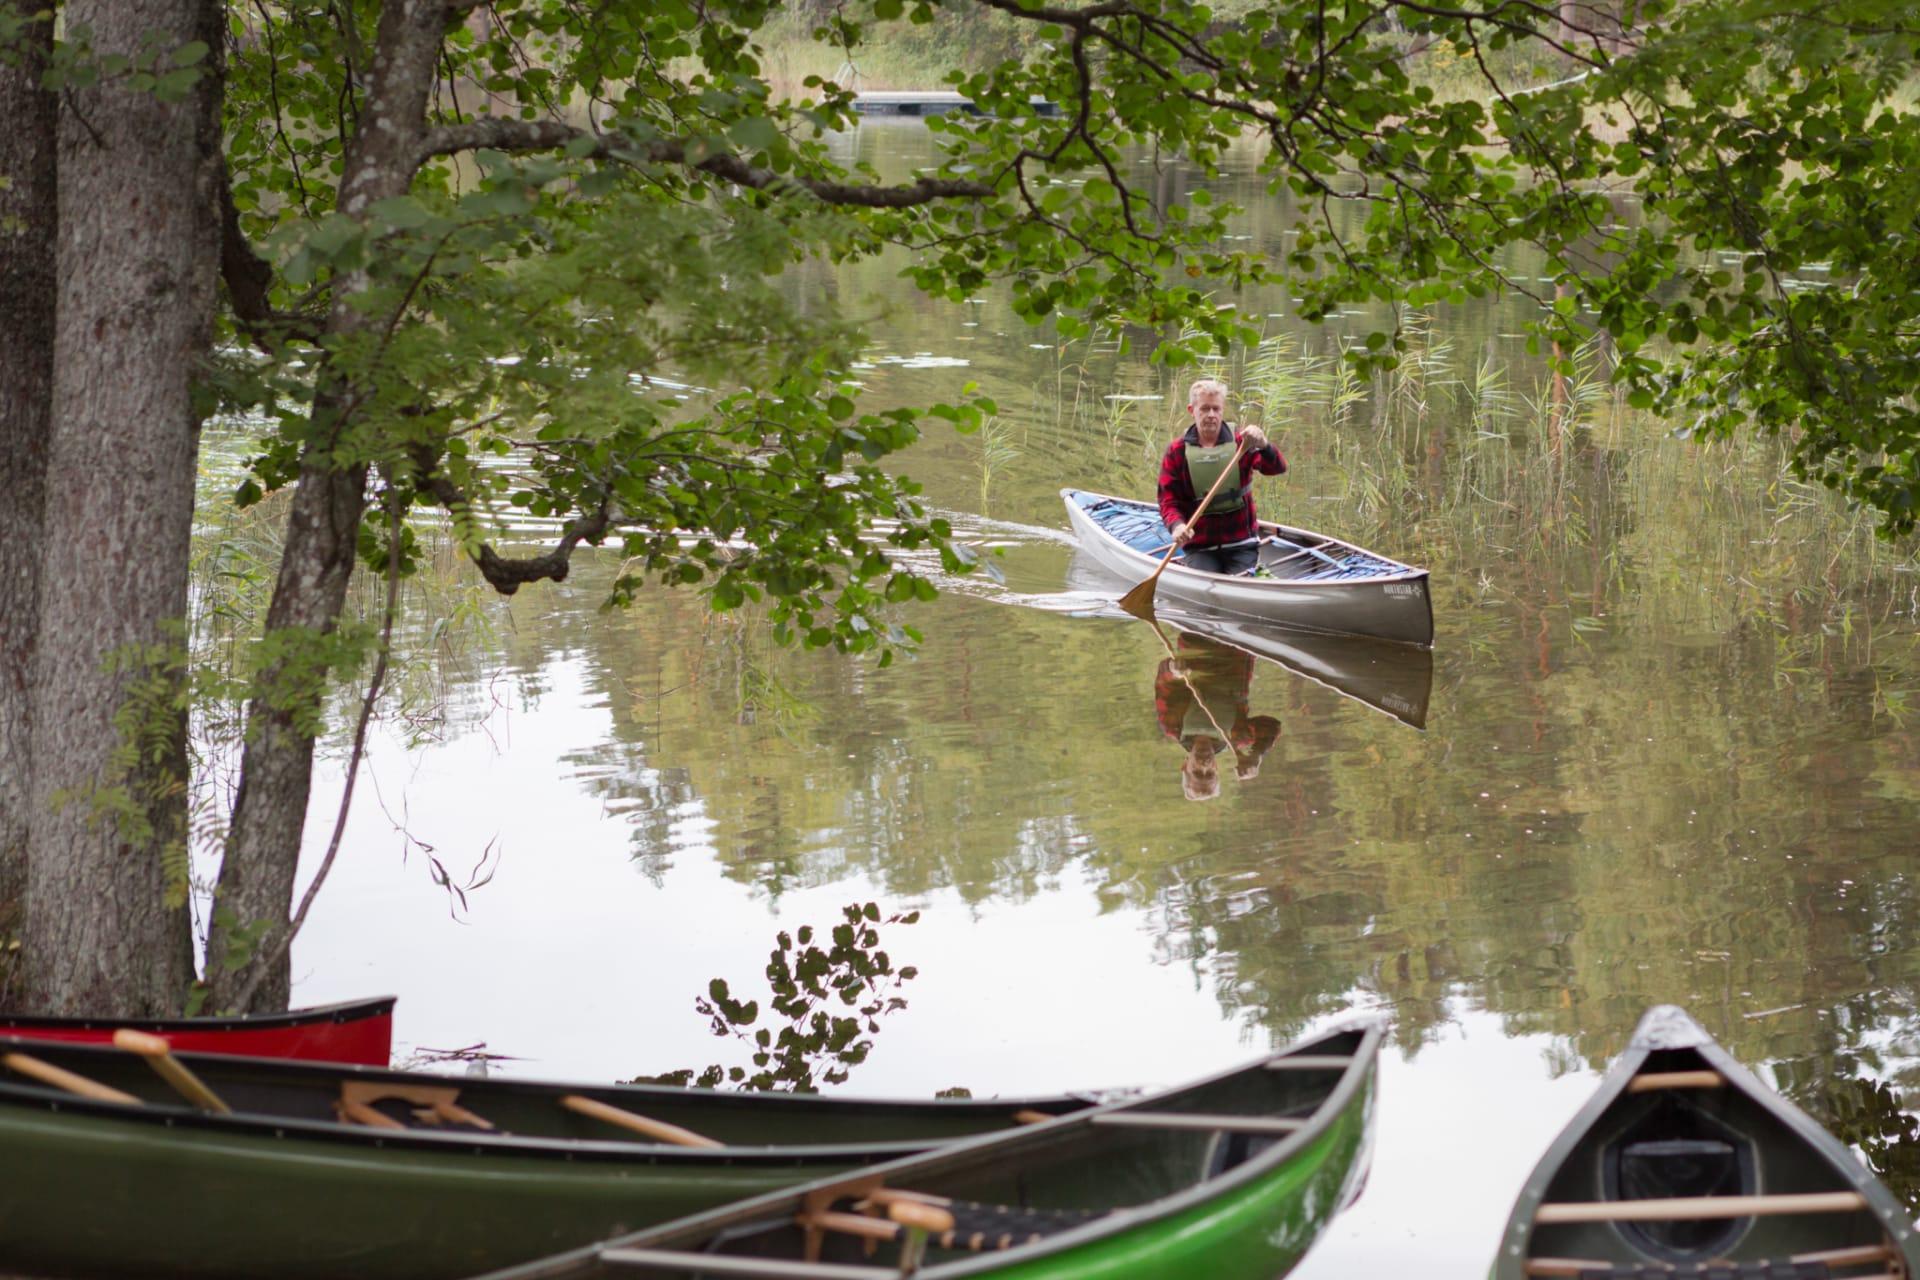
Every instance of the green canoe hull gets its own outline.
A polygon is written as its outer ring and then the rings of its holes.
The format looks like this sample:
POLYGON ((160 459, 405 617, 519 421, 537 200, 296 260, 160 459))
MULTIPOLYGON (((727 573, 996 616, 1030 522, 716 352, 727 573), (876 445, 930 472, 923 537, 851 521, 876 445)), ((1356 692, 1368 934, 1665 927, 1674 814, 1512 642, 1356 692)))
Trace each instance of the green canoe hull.
POLYGON ((1081 1099, 877 1101, 834 1096, 760 1095, 645 1086, 600 1086, 467 1078, 206 1055, 179 1055, 234 1111, 209 1115, 186 1106, 136 1055, 109 1049, 0 1039, 0 1064, 30 1059, 135 1098, 131 1102, 88 1099, 0 1069, 0 1273, 48 1277, 191 1277, 195 1280, 442 1280, 511 1265, 805 1181, 880 1163, 984 1132, 1021 1130, 1024 1120, 1087 1107, 1081 1099), (567 1104, 580 1101, 707 1135, 720 1146, 667 1146, 567 1104), (371 1091, 391 1128, 339 1122, 347 1090, 371 1091), (421 1094, 448 1095, 491 1128, 430 1118, 421 1094))
POLYGON ((883 1280, 911 1262, 914 1280, 991 1276, 998 1280, 1270 1280, 1291 1270, 1359 1189, 1367 1165, 1381 1025, 1342 1027, 1251 1064, 1189 1085, 1055 1119, 1020 1132, 969 1139, 935 1151, 781 1191, 488 1276, 484 1280, 587 1280, 752 1277, 883 1280), (904 1200, 926 1230, 923 1255, 913 1258, 914 1240, 887 1220, 904 1200))
POLYGON ((134 1128, 97 1117, 3 1116, 0 1124, 0 1263, 9 1271, 43 1276, 246 1277, 420 1280, 466 1275, 542 1255, 849 1167, 848 1162, 828 1159, 735 1166, 647 1166, 412 1151, 282 1138, 271 1144, 202 1131, 134 1128))
POLYGON ((1362 1093, 1333 1121, 1325 1135, 1264 1180, 1194 1210, 1030 1263, 996 1268, 990 1273, 1000 1280, 1137 1280, 1143 1277, 1206 1277, 1210 1280, 1271 1280, 1291 1270, 1317 1239, 1363 1178, 1374 1085, 1370 1077, 1362 1093))

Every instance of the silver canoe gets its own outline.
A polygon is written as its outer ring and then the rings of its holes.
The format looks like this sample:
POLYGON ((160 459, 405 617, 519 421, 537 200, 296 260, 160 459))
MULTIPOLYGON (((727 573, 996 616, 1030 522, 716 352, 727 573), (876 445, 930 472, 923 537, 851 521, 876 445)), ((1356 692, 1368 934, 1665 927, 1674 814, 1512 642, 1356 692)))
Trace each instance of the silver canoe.
POLYGON ((1514 1207, 1492 1268, 1491 1280, 1534 1280, 1545 1277, 1660 1277, 1664 1280, 1740 1280, 1810 1276, 1872 1280, 1912 1277, 1920 1267, 1920 1242, 1905 1206, 1835 1137, 1748 1072, 1681 1008, 1660 1005, 1648 1011, 1592 1098, 1562 1131, 1528 1178, 1514 1207))
MULTIPOLYGON (((1272 522, 1260 522, 1261 564, 1267 576, 1255 578, 1231 576, 1187 568, 1176 557, 1159 580, 1157 594, 1225 613, 1326 633, 1370 636, 1425 648, 1432 645, 1434 631, 1426 570, 1404 564, 1324 534, 1272 522)), ((1169 538, 1153 504, 1070 488, 1061 491, 1072 527, 1082 546, 1107 569, 1134 585, 1154 572, 1169 538)))

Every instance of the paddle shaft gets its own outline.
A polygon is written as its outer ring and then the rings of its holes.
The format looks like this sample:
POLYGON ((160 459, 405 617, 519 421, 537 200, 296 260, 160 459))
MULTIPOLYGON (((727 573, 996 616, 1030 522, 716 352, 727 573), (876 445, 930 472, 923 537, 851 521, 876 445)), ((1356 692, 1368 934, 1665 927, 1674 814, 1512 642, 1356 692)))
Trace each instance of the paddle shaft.
POLYGON ((139 1105, 143 1101, 138 1097, 21 1053, 9 1053, 0 1058, 0 1064, 15 1072, 74 1094, 96 1100, 139 1105))
POLYGON ((112 1042, 116 1047, 144 1058, 152 1069, 184 1098, 201 1110, 219 1114, 229 1114, 231 1109, 217 1094, 186 1066, 173 1057, 169 1042, 160 1036, 130 1028, 122 1028, 115 1031, 112 1042))
MULTIPOLYGON (((1131 589, 1118 603, 1127 611, 1141 617, 1150 616, 1157 582, 1181 544, 1177 538, 1169 547, 1151 576, 1142 583, 1131 589)), ((1201 500, 1191 518, 1185 522, 1190 531, 1204 515, 1213 498, 1229 475, 1238 476, 1238 464, 1248 445, 1244 433, 1238 443, 1234 453, 1201 500)))
POLYGON ((1182 667, 1173 647, 1160 627, 1156 618, 1146 618, 1159 638, 1168 656, 1170 671, 1181 679, 1224 745, 1231 745, 1230 735, 1221 727, 1197 688, 1182 667))
POLYGON ((579 1095, 567 1095, 560 1100, 562 1106, 571 1111, 634 1132, 658 1142, 688 1147, 717 1148, 724 1144, 702 1134, 579 1095))

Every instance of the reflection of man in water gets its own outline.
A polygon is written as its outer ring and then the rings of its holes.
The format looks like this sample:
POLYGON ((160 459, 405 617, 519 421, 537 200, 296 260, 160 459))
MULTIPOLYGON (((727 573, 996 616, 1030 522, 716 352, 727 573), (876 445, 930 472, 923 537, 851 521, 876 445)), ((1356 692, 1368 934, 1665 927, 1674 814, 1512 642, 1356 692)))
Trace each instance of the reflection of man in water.
POLYGON ((1178 637, 1175 657, 1160 662, 1155 679, 1155 709, 1162 733, 1188 750, 1181 769, 1183 793, 1191 800, 1211 799, 1219 792, 1219 753, 1231 748, 1236 777, 1243 782, 1257 776, 1262 759, 1276 739, 1281 725, 1273 716, 1249 716, 1249 699, 1255 660, 1248 652, 1198 636, 1183 634, 1178 637))

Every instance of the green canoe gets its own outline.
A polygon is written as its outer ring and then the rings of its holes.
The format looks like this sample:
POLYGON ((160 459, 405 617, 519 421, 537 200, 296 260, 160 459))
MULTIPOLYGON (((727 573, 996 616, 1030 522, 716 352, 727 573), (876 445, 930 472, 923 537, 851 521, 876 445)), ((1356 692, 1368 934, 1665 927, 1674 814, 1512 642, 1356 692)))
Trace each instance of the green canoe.
POLYGON ((1529 1178, 1512 1212, 1491 1272, 1494 1280, 1564 1277, 1568 1280, 1803 1280, 1888 1280, 1920 1274, 1920 1242, 1902 1205, 1843 1144, 1745 1070, 1686 1013, 1673 1005, 1650 1009, 1595 1094, 1558 1137, 1529 1178))
POLYGON ((1096 1109, 765 1196, 494 1275, 485 1280, 578 1280, 589 1277, 789 1277, 795 1280, 879 1280, 908 1273, 929 1280, 982 1275, 1030 1280, 1155 1280, 1162 1278, 1270 1280, 1293 1266, 1360 1186, 1367 1150, 1380 1026, 1365 1023, 1322 1035, 1239 1069, 1187 1086, 1096 1109))
POLYGON ((138 1055, 114 1049, 0 1038, 0 1274, 334 1280, 431 1280, 502 1267, 827 1174, 887 1161, 957 1138, 1017 1128, 1092 1105, 1089 1099, 870 1101, 839 1097, 729 1093, 652 1086, 590 1086, 479 1079, 213 1055, 177 1056, 232 1112, 217 1114, 190 1105, 138 1055), (84 1095, 104 1090, 128 1095, 124 1101, 84 1095))

